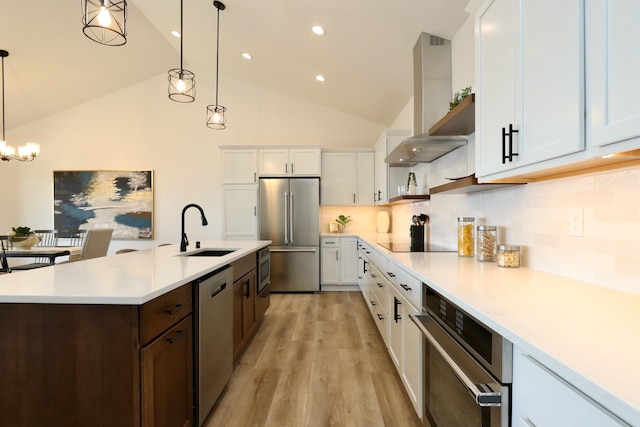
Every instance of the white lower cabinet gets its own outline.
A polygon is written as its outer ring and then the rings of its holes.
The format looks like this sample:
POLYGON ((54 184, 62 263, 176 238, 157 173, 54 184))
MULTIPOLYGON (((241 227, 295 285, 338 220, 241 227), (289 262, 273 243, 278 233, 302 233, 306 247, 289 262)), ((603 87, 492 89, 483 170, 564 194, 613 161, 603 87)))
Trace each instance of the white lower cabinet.
POLYGON ((258 240, 257 223, 257 211, 258 189, 257 184, 241 185, 230 184, 222 186, 224 206, 223 229, 223 236, 225 240, 258 240))
POLYGON ((512 426, 517 427, 542 427, 569 426, 592 427, 626 426, 628 425, 559 376, 518 348, 514 346, 513 363, 512 414, 512 426))
POLYGON ((321 240, 321 281, 322 285, 354 285, 359 284, 359 275, 358 268, 359 264, 357 244, 357 238, 353 237, 323 237, 321 240))
POLYGON ((401 378, 410 399, 418 416, 422 417, 423 400, 422 391, 423 378, 422 373, 423 358, 422 353, 422 334, 409 317, 410 313, 419 312, 394 286, 389 286, 389 352, 401 378))

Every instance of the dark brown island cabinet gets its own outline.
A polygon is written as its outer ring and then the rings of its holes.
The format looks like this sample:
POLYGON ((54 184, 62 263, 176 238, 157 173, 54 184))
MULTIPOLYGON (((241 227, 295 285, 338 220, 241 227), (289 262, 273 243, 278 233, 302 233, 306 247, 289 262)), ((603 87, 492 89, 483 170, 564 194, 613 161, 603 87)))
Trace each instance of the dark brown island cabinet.
POLYGON ((188 427, 194 424, 192 284, 186 284, 142 305, 117 305, 14 303, 0 304, 0 426, 25 427, 88 427, 165 427, 188 427))
POLYGON ((257 328, 256 305, 257 283, 256 256, 254 252, 232 263, 233 269, 233 351, 234 361, 238 358, 246 344, 257 328))

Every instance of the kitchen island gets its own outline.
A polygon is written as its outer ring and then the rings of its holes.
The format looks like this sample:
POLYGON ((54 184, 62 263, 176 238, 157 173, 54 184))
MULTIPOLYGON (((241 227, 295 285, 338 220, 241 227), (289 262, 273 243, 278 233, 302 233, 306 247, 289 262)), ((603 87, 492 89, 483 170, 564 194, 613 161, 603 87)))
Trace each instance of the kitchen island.
POLYGON ((0 342, 0 425, 25 426, 57 425, 72 426, 122 426, 193 425, 193 330, 198 327, 195 323, 192 282, 246 257, 269 245, 270 241, 212 241, 202 243, 202 248, 225 248, 236 250, 221 257, 185 257, 197 248, 181 254, 177 245, 172 245, 0 276, 0 328, 3 338, 0 342))
POLYGON ((360 235, 360 239, 383 258, 393 261, 414 277, 434 289, 514 344, 513 425, 562 425, 625 425, 640 426, 640 396, 637 386, 640 381, 640 365, 637 358, 640 353, 640 296, 626 293, 522 267, 513 269, 499 267, 494 263, 479 262, 474 258, 459 257, 456 253, 394 253, 377 244, 381 239, 388 240, 390 235, 360 235), (519 354, 523 354, 569 390, 580 400, 587 401, 600 412, 607 414, 610 423, 600 424, 594 419, 582 424, 577 421, 579 414, 570 405, 569 401, 555 395, 548 389, 537 389, 530 375, 526 384, 521 379, 517 359, 519 354), (525 424, 517 411, 520 404, 527 406, 529 402, 521 402, 520 392, 528 388, 541 399, 547 412, 551 411, 553 421, 525 424), (561 421, 562 416, 572 419, 568 424, 561 421), (563 414, 553 412, 555 408, 563 414))

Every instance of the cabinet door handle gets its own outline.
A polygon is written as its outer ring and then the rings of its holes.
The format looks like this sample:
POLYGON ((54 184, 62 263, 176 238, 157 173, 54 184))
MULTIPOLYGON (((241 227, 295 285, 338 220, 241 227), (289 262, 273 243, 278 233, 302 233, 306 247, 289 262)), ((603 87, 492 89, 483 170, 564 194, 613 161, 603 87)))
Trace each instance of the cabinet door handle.
POLYGON ((257 174, 255 171, 253 175, 254 175, 254 182, 257 182, 257 174))
POLYGON ((366 260, 364 260, 363 263, 363 273, 366 273, 368 271, 367 268, 368 261, 366 260))
POLYGON ((379 320, 382 320, 380 321, 384 320, 384 316, 379 313, 376 313, 379 320))
POLYGON ((397 324, 399 319, 400 320, 402 319, 400 315, 397 313, 399 312, 398 307, 401 303, 395 296, 394 299, 394 319, 397 324))
POLYGON ((285 163, 285 173, 288 173, 288 163, 285 163))
POLYGON ((373 273, 370 273, 371 277, 373 278, 377 278, 377 275, 373 273))
POLYGON ((245 285, 244 296, 247 299, 249 299, 250 295, 250 280, 247 280, 244 285, 245 285))
POLYGON ((387 275, 388 273, 389 277, 393 277, 391 278, 395 277, 395 274, 391 272, 387 272, 387 275))
POLYGON ((519 133, 519 131, 513 128, 513 124, 509 124, 509 131, 507 132, 506 128, 502 127, 502 163, 505 164, 507 160, 512 163, 513 159, 513 156, 518 156, 518 153, 513 152, 513 133, 519 133), (507 149, 506 148, 507 143, 506 140, 507 134, 509 138, 508 146, 509 144, 508 154, 506 154, 507 149))
POLYGON ((403 289, 407 291, 411 291, 412 289, 406 284, 400 283, 400 285, 403 289))
POLYGON ((336 251, 335 253, 336 257, 336 261, 339 261, 338 252, 336 251))
POLYGON ((168 344, 173 344, 175 341, 179 339, 184 330, 182 329, 175 332, 175 336, 171 338, 167 338, 166 341, 170 343, 168 344))
POLYGON ((254 216, 257 216, 257 206, 254 206, 254 216))
POLYGON ((378 190, 378 201, 381 201, 381 190, 378 190))
POLYGON ((380 282, 376 282, 376 283, 379 288, 383 288, 385 286, 380 282))
POLYGON ((355 205, 356 201, 356 195, 357 194, 353 193, 353 202, 355 205))
POLYGON ((186 305, 184 304, 176 304, 175 306, 164 311, 168 314, 171 315, 172 315, 179 311, 180 310, 186 305))
POLYGON ((370 301, 370 302, 372 306, 376 306, 376 305, 375 301, 371 300, 370 301))

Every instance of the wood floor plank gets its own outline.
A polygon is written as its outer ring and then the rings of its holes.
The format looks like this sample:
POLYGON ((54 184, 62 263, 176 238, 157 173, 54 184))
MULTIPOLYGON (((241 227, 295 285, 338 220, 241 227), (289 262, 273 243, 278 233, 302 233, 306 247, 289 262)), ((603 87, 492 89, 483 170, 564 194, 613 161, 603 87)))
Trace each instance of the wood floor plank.
POLYGON ((420 421, 416 415, 360 292, 323 292, 319 294, 271 294, 271 304, 262 324, 237 361, 233 375, 203 427, 325 427, 329 426, 350 427, 420 427, 420 421))

